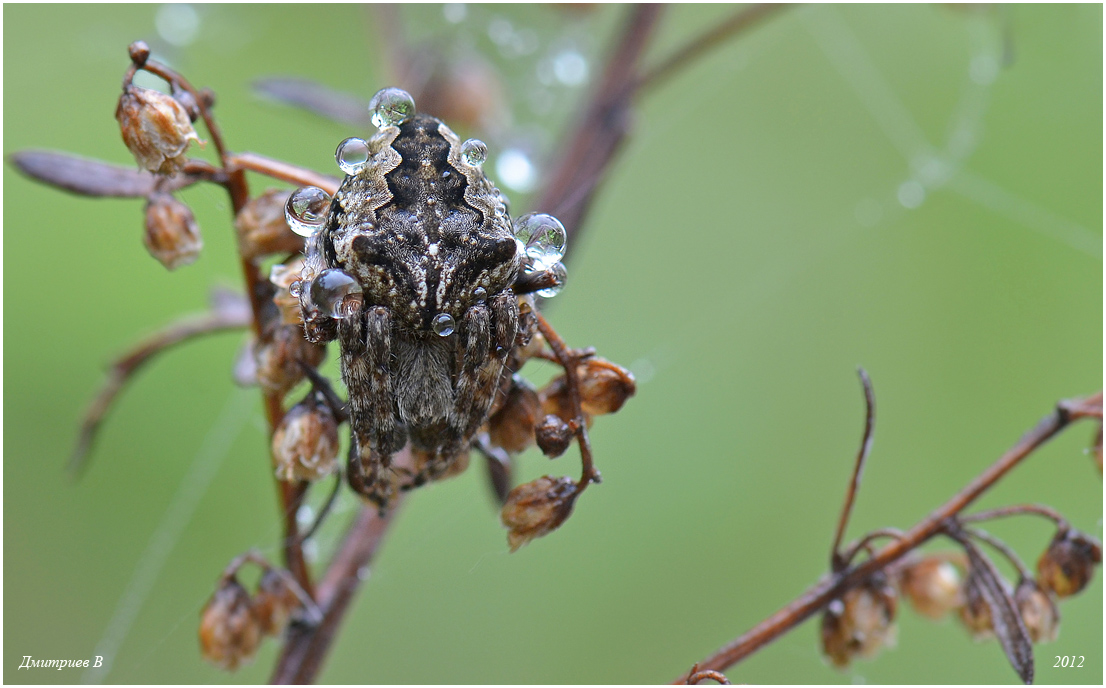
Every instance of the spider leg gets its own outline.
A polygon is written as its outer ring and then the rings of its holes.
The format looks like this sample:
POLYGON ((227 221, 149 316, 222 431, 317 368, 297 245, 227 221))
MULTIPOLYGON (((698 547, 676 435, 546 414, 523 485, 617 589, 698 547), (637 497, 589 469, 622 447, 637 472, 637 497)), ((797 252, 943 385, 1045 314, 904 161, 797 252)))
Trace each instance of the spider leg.
POLYGON ((342 352, 342 371, 349 394, 350 425, 353 437, 348 469, 348 480, 355 491, 384 506, 392 493, 391 479, 381 471, 390 465, 391 455, 400 450, 406 442, 406 433, 399 421, 394 405, 390 361, 392 354, 392 315, 385 307, 370 307, 359 316, 340 321, 338 331, 342 352))

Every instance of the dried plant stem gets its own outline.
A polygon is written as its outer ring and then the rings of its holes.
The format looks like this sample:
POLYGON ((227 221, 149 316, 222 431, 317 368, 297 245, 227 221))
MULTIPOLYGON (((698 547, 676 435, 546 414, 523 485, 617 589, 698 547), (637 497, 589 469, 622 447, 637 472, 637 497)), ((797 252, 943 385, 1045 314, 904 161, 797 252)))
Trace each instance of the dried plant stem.
MULTIPOLYGON (((847 566, 851 558, 842 556, 840 547, 863 475, 863 469, 872 446, 875 418, 875 401, 871 381, 867 373, 863 368, 858 368, 858 374, 862 384, 866 406, 865 426, 861 443, 854 466, 853 472, 839 519, 831 550, 831 569, 838 572, 847 566)), ((853 554, 858 550, 854 549, 853 554)))
MULTIPOLYGON (((1079 418, 1099 418, 1101 413, 1102 392, 1089 397, 1060 403, 1053 412, 1042 419, 999 459, 944 504, 936 509, 898 539, 876 552, 870 559, 820 581, 783 608, 699 663, 700 669, 723 671, 789 631, 820 610, 845 590, 863 581, 943 531, 948 521, 958 514, 1036 450, 1079 418), (1095 415, 1096 404, 1100 415, 1095 415)), ((673 682, 679 684, 686 683, 689 673, 673 682)))
POLYGON ((247 170, 265 175, 282 181, 301 186, 315 186, 322 189, 332 196, 336 193, 340 185, 340 180, 278 160, 250 152, 242 152, 230 156, 227 161, 234 169, 247 170))
POLYGON ((1032 573, 1018 555, 1004 542, 998 538, 986 532, 979 529, 974 529, 964 528, 963 532, 973 538, 989 545, 1004 556, 1014 567, 1018 572, 1019 576, 1024 580, 1029 580, 1033 579, 1032 573))
POLYGON ((1054 522, 1060 530, 1068 529, 1068 524, 1065 518, 1058 512, 1050 507, 1043 505, 1029 504, 1027 505, 1016 505, 988 510, 959 517, 959 521, 963 524, 978 522, 1016 515, 1035 515, 1043 517, 1054 522))

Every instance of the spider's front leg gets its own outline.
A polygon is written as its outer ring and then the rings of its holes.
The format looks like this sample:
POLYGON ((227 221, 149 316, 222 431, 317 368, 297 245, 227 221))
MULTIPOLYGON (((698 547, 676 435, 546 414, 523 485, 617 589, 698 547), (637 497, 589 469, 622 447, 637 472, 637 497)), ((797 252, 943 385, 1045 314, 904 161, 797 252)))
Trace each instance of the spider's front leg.
POLYGON ((515 341, 519 319, 518 298, 510 291, 503 291, 483 303, 472 306, 467 312, 461 330, 460 359, 457 379, 454 411, 451 420, 451 430, 455 439, 445 450, 455 455, 466 450, 479 429, 487 419, 504 371, 504 365, 515 341))
POLYGON ((400 423, 395 409, 390 364, 392 353, 393 316, 388 309, 380 306, 370 306, 357 315, 338 322, 338 337, 341 348, 342 375, 348 390, 352 438, 347 477, 353 489, 384 508, 391 494, 391 481, 381 472, 389 468, 391 457, 406 444, 406 432, 400 423))

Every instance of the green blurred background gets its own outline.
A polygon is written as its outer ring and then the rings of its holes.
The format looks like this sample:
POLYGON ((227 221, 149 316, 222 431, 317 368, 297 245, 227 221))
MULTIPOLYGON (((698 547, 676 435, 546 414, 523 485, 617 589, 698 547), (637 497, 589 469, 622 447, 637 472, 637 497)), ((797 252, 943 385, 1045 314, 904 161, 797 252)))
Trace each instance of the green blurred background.
MULTIPOLYGON (((605 482, 587 493, 564 528, 510 556, 480 469, 418 492, 403 510, 346 622, 320 680, 349 683, 610 683, 667 681, 786 603, 825 572, 830 539, 863 422, 856 365, 871 371, 880 408, 876 442, 850 531, 913 524, 996 458, 1060 398, 1094 392, 1102 381, 1102 7, 1016 5, 996 12, 928 6, 796 7, 712 54, 642 100, 633 136, 599 197, 549 317, 572 345, 590 345, 639 374, 639 394, 617 415, 600 419, 592 435, 605 482)), ((249 547, 277 556, 279 533, 258 394, 233 387, 229 371, 242 336, 215 336, 160 357, 126 390, 106 424, 86 476, 74 484, 62 471, 80 418, 113 355, 178 314, 202 311, 209 287, 239 279, 225 195, 214 186, 186 190, 207 242, 200 262, 171 274, 147 256, 141 242, 141 201, 78 199, 29 182, 5 165, 4 678, 9 682, 78 681, 75 670, 15 670, 22 658, 86 658, 110 648, 108 682, 260 682, 267 678, 278 648, 268 640, 254 664, 231 676, 202 663, 195 638, 198 614, 224 564, 249 547)), ((152 6, 8 6, 4 6, 5 154, 29 147, 61 149, 129 165, 112 115, 130 40, 145 38, 164 59, 218 94, 217 114, 231 149, 256 151, 336 174, 331 154, 339 139, 362 132, 257 98, 250 81, 273 73, 307 76, 366 98, 387 82, 371 13, 357 6, 198 6, 192 11, 152 6)), ((455 39, 502 66, 516 130, 550 142, 583 91, 554 84, 529 100, 541 56, 570 44, 587 57, 601 53, 623 7, 569 13, 549 6, 472 8, 453 26, 437 5, 404 10, 403 21, 448 50, 455 39), (487 37, 506 26, 516 33, 516 57, 487 37)), ((897 648, 838 673, 819 658, 816 622, 806 624, 728 672, 734 683, 1003 683, 1017 680, 995 642, 973 644, 954 622, 932 623, 902 609, 897 648)), ((1102 486, 1085 450, 1093 429, 1083 424, 1046 447, 981 501, 988 507, 1034 500, 1058 507, 1079 527, 1101 537, 1102 486)), ((1037 679, 1045 683, 1102 683, 1102 582, 1098 576, 1086 592, 1063 603, 1060 639, 1038 648, 1037 679), (1052 669, 1060 654, 1086 656, 1083 669, 1052 669)), ((654 60, 733 10, 723 5, 670 8, 652 54, 654 60)), ((1052 533, 1042 523, 1017 519, 992 527, 1032 563, 1052 533)), ((572 453, 552 464, 537 454, 524 455, 519 479, 578 472, 572 453)), ((347 498, 318 544, 324 558, 353 507, 347 498)))

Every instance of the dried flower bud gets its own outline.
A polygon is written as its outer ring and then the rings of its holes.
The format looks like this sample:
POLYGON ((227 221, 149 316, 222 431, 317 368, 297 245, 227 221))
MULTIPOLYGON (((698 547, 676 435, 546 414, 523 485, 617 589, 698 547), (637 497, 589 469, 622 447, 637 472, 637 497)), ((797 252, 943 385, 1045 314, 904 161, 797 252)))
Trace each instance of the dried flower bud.
POLYGON ((559 527, 571 514, 578 489, 575 481, 567 477, 556 479, 549 476, 543 476, 537 480, 517 486, 509 494, 501 513, 501 521, 509 528, 508 543, 512 552, 533 539, 545 535, 559 527))
POLYGON ((1090 449, 1092 455, 1100 472, 1100 476, 1103 472, 1103 425, 1100 423, 1098 427, 1090 449))
POLYGON ((308 398, 292 407, 285 415, 275 430, 272 441, 272 451, 278 478, 285 481, 307 480, 314 481, 332 474, 338 469, 336 458, 338 454, 339 442, 336 421, 333 414, 325 404, 315 400, 312 393, 308 398))
POLYGON ((598 357, 590 357, 579 368, 581 402, 582 410, 586 413, 594 416, 613 413, 619 410, 628 398, 636 392, 636 383, 633 375, 622 367, 598 357))
POLYGON ((273 569, 267 569, 263 573, 252 601, 254 615, 258 620, 261 630, 265 635, 276 636, 282 633, 288 622, 293 611, 300 607, 301 602, 283 574, 273 569))
POLYGON ((973 584, 970 572, 963 589, 964 597, 964 604, 959 610, 959 618, 974 640, 979 641, 985 640, 994 636, 994 622, 990 606, 982 594, 978 585, 973 584))
POLYGON ((120 125, 124 142, 141 167, 151 172, 173 176, 181 171, 186 160, 184 154, 191 140, 199 141, 185 108, 171 96, 131 84, 126 86, 119 100, 115 115, 120 125))
POLYGON ((299 281, 304 264, 303 256, 297 256, 284 263, 274 265, 270 272, 270 282, 277 288, 272 299, 279 311, 283 325, 302 325, 303 321, 299 298, 291 293, 292 284, 299 281))
POLYGON ((489 438, 492 444, 512 453, 521 453, 534 442, 534 431, 540 409, 540 401, 537 393, 527 381, 516 376, 501 408, 489 419, 489 438))
POLYGON ((304 249, 304 238, 292 232, 287 223, 285 215, 285 206, 291 193, 289 190, 269 189, 259 196, 250 200, 236 216, 235 221, 240 251, 245 258, 252 259, 275 254, 302 253, 304 249))
POLYGON ((964 604, 963 583, 961 574, 955 565, 942 556, 928 556, 903 568, 901 575, 901 589, 917 612, 932 619, 939 619, 952 610, 960 607, 964 604))
POLYGON ((1059 612, 1049 594, 1033 581, 1023 579, 1019 584, 1014 593, 1014 600, 1031 639, 1033 643, 1054 641, 1058 636, 1060 620, 1059 612))
POLYGON ((310 343, 304 337, 302 328, 289 325, 276 327, 270 341, 259 346, 256 351, 258 383, 266 390, 281 395, 285 394, 304 378, 304 373, 299 361, 311 367, 317 367, 325 357, 326 347, 310 343))
POLYGON ((545 416, 542 422, 535 431, 536 440, 539 447, 547 457, 554 458, 561 456, 568 448, 572 441, 573 433, 569 425, 557 415, 550 414, 545 416))
POLYGON ((1102 558, 1101 544, 1094 539, 1077 531, 1069 529, 1056 533, 1047 550, 1039 558, 1037 565, 1039 582, 1042 588, 1053 593, 1062 598, 1073 595, 1083 590, 1093 576, 1095 564, 1101 564, 1102 558))
POLYGON ((199 635, 202 654, 207 661, 225 670, 234 670, 243 662, 250 661, 257 649, 261 638, 260 624, 253 612, 248 592, 232 577, 220 586, 202 611, 199 635))
POLYGON ((883 580, 872 579, 863 584, 847 591, 841 598, 833 600, 827 607, 822 619, 821 629, 823 653, 837 667, 844 668, 857 656, 872 658, 882 646, 893 646, 895 639, 894 620, 897 608, 897 592, 883 580))
POLYGON ((139 40, 131 43, 128 47, 128 54, 133 63, 139 68, 145 65, 150 55, 150 50, 148 44, 144 41, 139 40))
POLYGON ((198 256, 203 244, 199 228, 191 211, 185 204, 166 193, 155 193, 149 197, 145 211, 145 226, 144 243, 149 253, 170 270, 194 262, 198 256))

